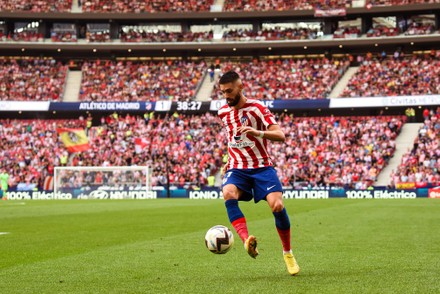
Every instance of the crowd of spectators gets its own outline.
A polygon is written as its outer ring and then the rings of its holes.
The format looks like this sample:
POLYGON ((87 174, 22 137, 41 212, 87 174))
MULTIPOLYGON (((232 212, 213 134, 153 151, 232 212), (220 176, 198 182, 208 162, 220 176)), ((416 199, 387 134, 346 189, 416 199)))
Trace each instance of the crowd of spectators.
POLYGON ((64 31, 66 32, 60 32, 52 31, 51 34, 51 38, 52 42, 77 42, 77 36, 76 32, 64 31))
MULTIPOLYGON (((310 1, 302 0, 296 1, 290 0, 286 1, 274 0, 267 1, 259 0, 225 0, 224 11, 261 11, 278 10, 282 11, 287 10, 300 10, 323 9, 349 8, 352 7, 352 0, 316 0, 310 1)), ((374 6, 391 6, 398 5, 417 4, 440 3, 440 0, 366 0, 366 7, 370 8, 374 6)))
POLYGON ((68 67, 53 59, 42 59, 38 58, 24 59, 15 59, 2 57, 0 60, 0 100, 31 101, 42 101, 52 100, 54 101, 61 100, 64 89, 68 67))
POLYGON ((347 86, 342 93, 340 97, 360 97, 383 96, 397 96, 431 94, 440 94, 440 51, 433 51, 429 54, 423 55, 414 55, 410 57, 404 57, 403 55, 387 56, 384 54, 380 57, 368 57, 362 61, 361 65, 358 70, 350 80, 347 86))
POLYGON ((381 25, 377 25, 369 29, 366 34, 367 37, 374 37, 393 36, 397 36, 399 33, 397 28, 389 27, 381 25))
POLYGON ((30 1, 8 0, 2 0, 0 3, 0 11, 25 11, 38 12, 67 12, 71 11, 72 0, 44 0, 30 1))
POLYGON ((280 126, 286 135, 286 144, 272 144, 272 157, 275 161, 276 169, 284 186, 305 187, 340 187, 360 189, 365 189, 375 182, 380 171, 385 167, 395 151, 395 140, 405 120, 404 116, 354 117, 306 117, 296 118, 283 113, 279 119, 280 126))
POLYGON ((180 101, 184 101, 192 99, 196 93, 196 89, 206 67, 205 62, 166 61, 149 61, 143 62, 98 60, 93 62, 93 61, 84 62, 82 69, 82 80, 80 92, 80 100, 95 101, 155 101, 159 100, 180 101))
POLYGON ((290 10, 309 10, 317 8, 321 9, 338 8, 342 8, 351 7, 352 0, 315 0, 311 1, 301 0, 297 1, 291 0, 281 1, 283 0, 272 0, 268 1, 258 0, 226 0, 224 6, 224 11, 262 11, 277 10, 281 11, 290 10))
POLYGON ((170 184, 178 186, 193 185, 201 186, 207 184, 207 179, 210 175, 215 174, 222 165, 222 154, 226 147, 224 143, 226 135, 221 132, 220 121, 214 118, 212 114, 208 113, 200 116, 176 114, 159 118, 149 113, 144 117, 128 115, 124 116, 112 115, 102 119, 100 125, 88 129, 90 149, 74 155, 68 154, 56 131, 57 128, 64 127, 86 128, 85 119, 75 120, 0 120, 0 166, 5 167, 10 176, 10 184, 12 188, 20 183, 32 184, 42 187, 44 179, 48 176, 53 176, 54 166, 130 166, 134 165, 151 167, 151 186, 167 185, 167 164, 168 164, 170 184), (144 148, 136 149, 136 138, 142 138, 145 144, 144 148))
POLYGON ((351 27, 346 27, 338 28, 333 34, 333 38, 356 38, 360 36, 361 35, 361 31, 359 27, 353 26, 349 26, 351 27))
MULTIPOLYGON (((349 66, 349 61, 344 59, 338 60, 332 60, 325 58, 318 59, 291 59, 259 60, 255 59, 249 62, 225 62, 221 64, 221 71, 224 72, 231 70, 237 71, 242 77, 244 84, 244 91, 247 96, 252 98, 265 100, 286 99, 320 99, 327 98, 333 88, 349 66)), ((223 99, 216 84, 213 91, 212 99, 223 99)))
POLYGON ((18 41, 33 42, 42 42, 44 41, 44 37, 43 34, 36 31, 24 31, 20 32, 17 32, 11 35, 12 34, 8 34, 7 39, 8 40, 18 41))
POLYGON ((109 12, 132 13, 140 13, 147 12, 151 13, 160 12, 195 12, 210 11, 211 6, 214 2, 214 0, 189 0, 185 1, 177 0, 164 1, 160 0, 147 0, 139 1, 119 0, 115 1, 105 0, 86 0, 82 2, 82 8, 83 12, 109 12))
MULTIPOLYGON (((119 115, 115 114, 101 118, 100 124, 87 129, 89 137, 89 149, 80 153, 68 154, 56 131, 60 127, 86 128, 85 119, 73 120, 0 120, 0 162, 10 175, 10 187, 22 183, 41 186, 46 176, 53 176, 54 166, 149 166, 151 171, 151 186, 167 186, 167 166, 171 185, 185 187, 206 185, 208 177, 217 173, 227 159, 227 136, 218 117, 210 113, 195 115, 174 114, 159 117, 152 113, 147 113, 143 116, 119 115), (136 144, 138 139, 142 141, 141 145, 136 144)), ((277 172, 284 186, 305 187, 340 187, 364 189, 373 183, 394 152, 395 148, 395 139, 404 121, 404 117, 310 117, 296 118, 288 114, 280 114, 277 119, 287 138, 284 144, 274 143, 270 145, 270 152, 277 172)))
POLYGON ((179 32, 172 32, 163 30, 148 32, 141 30, 130 29, 127 32, 121 31, 120 36, 121 42, 192 42, 196 41, 199 42, 208 41, 212 41, 213 37, 213 31, 201 32, 193 32, 189 31, 185 33, 179 32))
POLYGON ((253 30, 239 29, 235 29, 224 32, 223 36, 223 40, 228 41, 247 41, 254 40, 259 41, 282 40, 302 40, 317 39, 319 31, 315 29, 301 28, 289 28, 283 29, 279 27, 276 27, 272 29, 265 29, 255 32, 253 30))
POLYGON ((157 117, 151 114, 144 117, 138 117, 128 115, 123 117, 109 117, 101 122, 102 132, 90 141, 92 148, 88 151, 79 155, 75 160, 77 164, 86 165, 110 166, 115 165, 142 165, 151 167, 151 182, 152 186, 166 185, 166 173, 168 164, 170 184, 182 186, 188 183, 200 185, 206 185, 208 176, 216 173, 222 164, 222 154, 226 147, 224 140, 226 135, 220 132, 221 127, 220 122, 209 113, 202 115, 186 115, 174 113, 176 114, 163 117, 157 117), (144 146, 137 150, 135 145, 135 138, 142 138, 144 146))
POLYGON ((420 35, 431 34, 435 32, 435 25, 431 23, 424 23, 418 22, 414 22, 410 24, 408 28, 404 34, 407 35, 420 35))
POLYGON ((398 5, 417 4, 423 4, 436 3, 440 3, 440 0, 367 0, 367 5, 376 6, 391 6, 398 5))
MULTIPOLYGON (((119 0, 115 1, 105 0, 84 0, 80 2, 83 12, 93 12, 140 13, 147 12, 151 13, 160 12, 197 12, 210 11, 211 7, 214 3, 214 0, 209 0, 205 1, 199 0, 180 1, 180 0, 163 1, 155 0, 138 1, 119 0)), ((352 0, 315 0, 311 1, 301 0, 297 1, 289 0, 282 1, 278 0, 262 1, 264 0, 226 0, 224 6, 224 11, 257 11, 280 10, 309 10, 317 8, 320 9, 345 8, 352 6, 352 0)), ((8 0, 0 1, 0 11, 21 11, 44 12, 71 12, 72 0, 26 1, 8 0)), ((376 6, 388 6, 397 5, 416 4, 439 3, 440 0, 367 0, 367 7, 376 6)))
POLYGON ((436 186, 440 185, 440 106, 436 111, 425 109, 424 114, 424 123, 419 131, 412 148, 401 158, 401 163, 397 169, 392 172, 390 187, 396 187, 396 185, 403 183, 412 183, 419 187, 423 187, 429 185, 436 186))
POLYGON ((110 33, 109 31, 93 32, 89 32, 89 30, 86 34, 86 40, 89 42, 102 42, 100 43, 107 42, 111 42, 110 33))
POLYGON ((0 166, 5 169, 9 176, 9 187, 14 188, 20 184, 29 187, 43 186, 43 183, 46 177, 53 175, 54 167, 63 165, 67 162, 68 154, 58 136, 56 129, 59 127, 85 127, 84 121, 76 120, 28 120, 0 119, 0 166))

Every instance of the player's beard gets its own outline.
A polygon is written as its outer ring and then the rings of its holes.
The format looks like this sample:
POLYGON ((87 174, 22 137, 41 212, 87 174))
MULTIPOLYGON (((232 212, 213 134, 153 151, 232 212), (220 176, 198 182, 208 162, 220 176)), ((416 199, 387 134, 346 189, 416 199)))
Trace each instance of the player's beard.
POLYGON ((233 98, 232 99, 228 98, 227 97, 226 101, 229 107, 233 107, 237 105, 239 102, 241 97, 241 93, 237 93, 237 95, 233 98))

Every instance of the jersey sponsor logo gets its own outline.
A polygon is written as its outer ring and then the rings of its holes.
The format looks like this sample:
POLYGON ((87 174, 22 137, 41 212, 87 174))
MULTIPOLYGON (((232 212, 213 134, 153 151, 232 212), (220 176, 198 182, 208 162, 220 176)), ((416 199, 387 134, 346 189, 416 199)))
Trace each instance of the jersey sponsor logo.
POLYGON ((251 141, 243 141, 239 142, 229 142, 228 145, 231 148, 240 148, 251 147, 251 148, 255 146, 255 143, 251 141))

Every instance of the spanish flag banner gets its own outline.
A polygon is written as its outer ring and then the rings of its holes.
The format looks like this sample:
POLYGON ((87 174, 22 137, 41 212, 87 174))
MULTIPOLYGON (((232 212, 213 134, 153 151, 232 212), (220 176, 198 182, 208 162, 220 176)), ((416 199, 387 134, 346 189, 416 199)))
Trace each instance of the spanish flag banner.
POLYGON ((134 139, 135 147, 135 152, 137 153, 141 153, 142 151, 143 150, 150 145, 148 141, 144 138, 136 138, 134 139))
POLYGON ((90 148, 89 141, 84 129, 62 128, 58 128, 57 131, 60 136, 61 140, 64 144, 66 148, 69 152, 79 152, 87 150, 90 148))

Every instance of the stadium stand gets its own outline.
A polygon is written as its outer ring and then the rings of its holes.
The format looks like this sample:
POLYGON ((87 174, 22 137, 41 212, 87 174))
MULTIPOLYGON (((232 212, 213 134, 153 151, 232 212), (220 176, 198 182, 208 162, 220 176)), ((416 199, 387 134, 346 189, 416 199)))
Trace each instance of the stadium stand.
POLYGON ((85 120, 30 120, 0 119, 0 162, 2 167, 5 167, 10 175, 9 183, 11 187, 15 187, 20 184, 43 187, 43 182, 46 177, 53 175, 54 167, 56 166, 65 165, 64 160, 67 160, 68 154, 58 136, 56 128, 60 126, 67 127, 85 127, 85 120))
POLYGON ((176 101, 183 100, 188 100, 194 97, 196 92, 196 88, 206 68, 205 62, 164 61, 156 62, 152 61, 146 62, 142 62, 98 60, 94 62, 84 62, 82 69, 83 76, 80 94, 80 99, 90 101, 145 101, 168 100, 176 101))
POLYGON ((90 42, 111 42, 110 33, 108 32, 87 32, 86 37, 87 41, 90 42))
POLYGON ((421 55, 414 55, 410 57, 401 57, 402 53, 394 56, 374 58, 367 55, 356 74, 351 79, 347 87, 340 96, 343 97, 359 97, 382 96, 414 95, 429 94, 440 94, 440 51, 433 51, 429 54, 421 55))
MULTIPOLYGON (((158 1, 154 0, 142 1, 130 1, 120 0, 116 1, 102 0, 88 0, 86 1, 80 1, 83 12, 89 12, 138 13, 147 12, 151 13, 158 12, 195 12, 210 11, 213 0, 203 1, 199 0, 181 1, 158 1)), ((347 8, 352 6, 352 0, 321 0, 307 1, 303 0, 297 1, 281 1, 241 0, 237 1, 229 0, 225 0, 223 11, 258 11, 281 10, 308 10, 316 8, 326 9, 333 8, 347 8)), ((33 1, 32 3, 22 2, 15 0, 5 0, 0 2, 0 11, 21 11, 44 12, 70 12, 72 7, 72 0, 33 1)), ((416 4, 439 3, 439 0, 368 0, 366 5, 377 6, 388 6, 397 5, 416 4)))
MULTIPOLYGON (((183 101, 190 100, 195 96, 197 87, 207 69, 206 62, 162 61, 158 62, 154 61, 142 62, 98 60, 84 62, 82 69, 82 79, 80 99, 84 101, 155 101, 160 100, 183 101)), ((221 71, 235 70, 245 74, 245 90, 247 94, 258 99, 270 100, 283 99, 325 99, 349 66, 349 60, 325 59, 284 59, 254 60, 247 62, 224 61, 221 65, 221 71)), ((376 57, 371 54, 360 57, 361 66, 343 91, 340 97, 360 97, 434 94, 440 94, 439 78, 440 74, 440 51, 433 51, 429 54, 405 56, 401 53, 392 56, 380 55, 376 57)), ((61 100, 66 80, 67 67, 52 59, 14 59, 2 58, 0 68, 4 74, 1 79, 0 100, 61 100)), ((212 99, 223 99, 214 84, 212 99)))
POLYGON ((259 41, 282 40, 293 40, 316 39, 318 36, 318 30, 316 30, 305 28, 298 28, 290 29, 292 28, 283 29, 276 27, 272 29, 264 29, 255 33, 251 30, 231 30, 224 32, 223 36, 223 40, 228 41, 247 41, 254 40, 259 41))
POLYGON ((158 1, 154 0, 138 1, 130 1, 120 0, 116 1, 102 0, 88 0, 83 2, 82 8, 84 12, 117 12, 124 13, 133 12, 137 13, 146 12, 171 12, 210 11, 210 8, 214 1, 210 0, 202 1, 204 0, 172 1, 158 1))
POLYGON ((356 27, 346 27, 338 29, 333 33, 333 38, 356 38, 360 36, 361 35, 361 31, 360 28, 356 27))
POLYGON ((130 29, 126 32, 122 31, 120 34, 120 38, 121 42, 184 42, 191 42, 195 41, 199 42, 204 41, 212 41, 213 37, 213 32, 193 32, 179 33, 166 31, 164 30, 151 32, 147 32, 143 30, 130 29))
POLYGON ((20 11, 43 12, 70 12, 72 4, 72 0, 58 0, 36 1, 30 1, 8 0, 2 0, 0 3, 0 11, 20 11))
POLYGON ((52 59, 33 58, 25 59, 16 59, 4 57, 0 59, 0 100, 39 101, 45 101, 49 100, 56 101, 62 99, 66 78, 67 71, 68 67, 52 59))
POLYGON ((422 187, 431 184, 434 186, 440 185, 440 116, 440 107, 434 112, 433 110, 427 111, 428 115, 425 114, 425 119, 423 127, 419 131, 418 136, 413 144, 413 148, 406 153, 402 158, 400 166, 392 173, 390 186, 393 187, 400 183, 415 183, 417 187, 422 187))
POLYGON ((371 28, 367 31, 366 36, 369 37, 379 37, 396 36, 399 34, 397 28, 394 28, 381 25, 377 25, 377 26, 371 28))
MULTIPOLYGON (((1 145, 0 150, 0 161, 3 166, 8 166, 12 176, 11 185, 28 182, 41 185, 45 176, 52 175, 54 166, 70 165, 75 166, 117 166, 146 165, 152 168, 152 185, 164 185, 166 177, 166 164, 169 163, 170 183, 178 186, 193 185, 205 185, 208 176, 217 172, 221 166, 227 147, 227 137, 218 118, 213 114, 207 113, 203 115, 175 114, 159 118, 150 113, 144 117, 127 115, 123 116, 113 115, 102 118, 101 124, 88 130, 90 149, 73 156, 68 163, 60 158, 67 156, 67 152, 56 133, 56 127, 85 127, 85 120, 0 120, 1 145), (141 141, 137 145, 137 137, 141 141)), ((285 186, 344 187, 363 189, 372 183, 395 151, 394 141, 404 122, 404 117, 397 116, 363 117, 317 117, 295 118, 291 115, 281 114, 278 119, 281 126, 287 137, 286 144, 271 144, 271 151, 277 171, 285 186)))
POLYGON ((395 151, 395 140, 406 118, 400 116, 356 117, 303 117, 297 118, 287 114, 282 114, 279 120, 283 130, 287 136, 286 145, 272 144, 272 150, 273 158, 276 158, 276 168, 282 182, 285 186, 304 187, 339 187, 365 189, 375 181, 378 175, 395 151))
POLYGON ((439 0, 368 0, 367 3, 373 6, 390 6, 397 5, 416 4, 422 4, 435 3, 439 3, 439 0))
POLYGON ((435 32, 435 28, 433 24, 426 24, 418 22, 415 22, 410 25, 405 33, 405 35, 422 35, 431 34, 435 32))
POLYGON ((164 185, 167 161, 170 166, 170 183, 182 186, 189 183, 205 185, 208 176, 216 172, 222 163, 222 152, 225 148, 225 135, 220 132, 220 122, 209 113, 201 116, 180 115, 176 114, 162 118, 157 118, 152 115, 145 119, 139 116, 118 116, 112 115, 102 119, 101 125, 89 130, 90 149, 75 156, 66 163, 68 154, 56 131, 60 127, 76 127, 85 128, 86 122, 83 118, 78 120, 0 120, 0 164, 8 168, 11 178, 10 183, 12 187, 20 183, 32 183, 41 187, 46 176, 53 175, 54 166, 114 166, 147 165, 152 168, 152 186, 164 185), (139 146, 135 146, 135 138, 142 138, 143 142, 139 146), (148 146, 143 150, 142 144, 148 146))
POLYGON ((7 37, 7 40, 19 41, 30 42, 43 42, 44 38, 42 33, 35 32, 24 31, 22 32, 13 33, 12 37, 10 33, 7 37))
POLYGON ((352 1, 348 0, 333 0, 327 1, 323 0, 307 1, 303 0, 297 1, 288 0, 290 1, 272 1, 250 0, 240 0, 236 1, 232 0, 226 0, 224 8, 225 11, 258 11, 281 10, 308 10, 316 8, 324 8, 322 9, 331 8, 350 7, 352 1))
MULTIPOLYGON (((291 59, 259 60, 255 59, 249 62, 225 62, 221 64, 221 71, 225 72, 229 70, 234 70, 243 75, 243 78, 246 94, 257 99, 269 100, 282 99, 322 99, 327 97, 338 80, 349 66, 349 61, 344 59, 340 60, 331 60, 324 58, 319 59, 291 59)), ((215 85, 211 99, 222 99, 215 85)))

